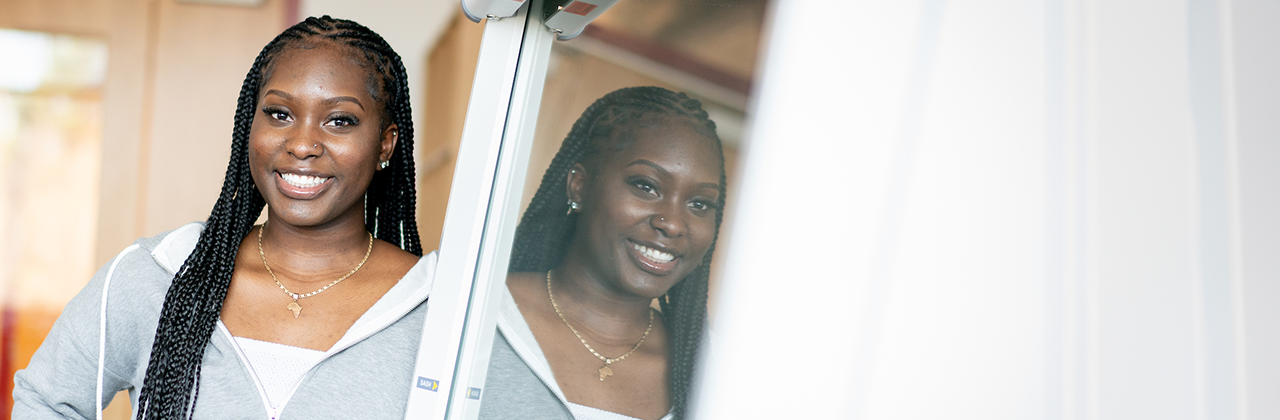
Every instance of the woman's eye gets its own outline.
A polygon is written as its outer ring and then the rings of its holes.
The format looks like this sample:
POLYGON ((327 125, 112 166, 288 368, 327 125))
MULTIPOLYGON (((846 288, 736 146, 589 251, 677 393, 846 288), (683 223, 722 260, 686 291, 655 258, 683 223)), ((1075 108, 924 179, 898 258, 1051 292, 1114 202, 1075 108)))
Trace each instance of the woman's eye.
POLYGON ((697 211, 705 211, 714 208, 714 205, 710 203, 703 201, 699 200, 697 201, 690 202, 689 207, 697 211))
POLYGON ((631 183, 634 187, 643 192, 654 196, 658 195, 657 190, 653 184, 646 180, 642 179, 632 180, 631 183))
POLYGON ((329 120, 326 124, 331 126, 338 127, 344 127, 353 126, 358 124, 358 122, 355 118, 342 116, 344 117, 335 117, 329 120))
POLYGON ((289 121, 291 118, 287 111, 275 108, 264 108, 263 111, 267 116, 273 119, 280 121, 289 121))

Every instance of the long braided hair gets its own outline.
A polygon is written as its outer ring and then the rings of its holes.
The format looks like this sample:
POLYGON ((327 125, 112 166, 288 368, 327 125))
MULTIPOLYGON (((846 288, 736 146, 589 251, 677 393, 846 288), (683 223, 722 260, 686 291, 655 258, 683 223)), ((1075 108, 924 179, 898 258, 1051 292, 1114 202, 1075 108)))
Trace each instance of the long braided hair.
MULTIPOLYGON (((615 130, 630 122, 655 114, 689 118, 698 132, 714 140, 720 150, 720 141, 715 132, 715 125, 696 99, 658 87, 628 87, 609 93, 592 104, 575 123, 548 168, 535 195, 517 227, 509 268, 509 272, 545 272, 558 266, 564 258, 576 227, 577 213, 566 214, 565 196, 567 175, 573 166, 601 153, 615 150, 604 146, 615 130)), ((707 292, 710 262, 716 245, 714 239, 699 266, 658 300, 668 329, 669 377, 672 403, 675 419, 683 418, 688 407, 695 363, 706 317, 707 292)), ((724 158, 720 151, 720 204, 715 209, 715 232, 717 237, 722 218, 725 189, 724 158)))
POLYGON ((221 192, 194 250, 177 272, 165 297, 143 386, 138 398, 137 419, 191 418, 199 390, 202 359, 217 322, 231 279, 239 244, 248 234, 265 204, 251 177, 248 159, 249 134, 257 106, 260 88, 270 76, 273 61, 285 48, 310 48, 314 43, 329 42, 350 47, 353 53, 362 53, 363 65, 370 70, 368 84, 371 96, 383 106, 382 128, 396 124, 400 133, 389 167, 376 173, 366 193, 365 225, 373 235, 418 256, 422 255, 415 219, 416 194, 412 144, 413 130, 406 71, 400 58, 378 34, 354 22, 322 16, 310 18, 284 31, 262 49, 243 82, 235 115, 231 155, 221 192))

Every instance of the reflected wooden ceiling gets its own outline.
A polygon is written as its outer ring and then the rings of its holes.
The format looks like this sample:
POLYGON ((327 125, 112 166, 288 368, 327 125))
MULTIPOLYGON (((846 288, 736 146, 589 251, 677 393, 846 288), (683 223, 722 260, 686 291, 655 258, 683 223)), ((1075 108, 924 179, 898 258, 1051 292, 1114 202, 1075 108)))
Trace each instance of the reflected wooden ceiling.
POLYGON ((754 73, 764 15, 767 9, 767 0, 622 0, 587 27, 582 35, 645 57, 744 95, 748 93, 754 73))

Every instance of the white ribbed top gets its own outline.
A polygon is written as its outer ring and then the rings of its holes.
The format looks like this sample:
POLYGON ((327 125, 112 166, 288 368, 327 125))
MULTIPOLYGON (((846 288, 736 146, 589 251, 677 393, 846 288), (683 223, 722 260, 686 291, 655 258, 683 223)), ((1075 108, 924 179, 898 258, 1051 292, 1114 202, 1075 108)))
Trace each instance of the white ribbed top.
POLYGON ((261 385, 272 408, 277 409, 283 406, 292 395, 297 385, 308 371, 326 356, 326 352, 240 337, 234 337, 234 339, 261 385))
POLYGON ((567 402, 567 407, 576 420, 639 420, 639 419, 625 415, 571 402, 567 402))

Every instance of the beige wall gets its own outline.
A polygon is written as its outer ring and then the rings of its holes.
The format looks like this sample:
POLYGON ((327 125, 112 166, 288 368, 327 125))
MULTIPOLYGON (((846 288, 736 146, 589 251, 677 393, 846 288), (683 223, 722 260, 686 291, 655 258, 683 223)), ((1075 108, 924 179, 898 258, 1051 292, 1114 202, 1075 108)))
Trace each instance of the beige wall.
POLYGON ((104 125, 100 204, 95 266, 104 263, 139 236, 149 236, 187 222, 205 219, 218 193, 227 158, 235 101, 243 78, 259 49, 284 27, 283 0, 269 0, 259 7, 210 6, 163 0, 101 0, 97 1, 43 0, 4 0, 0 23, 3 27, 99 37, 108 40, 109 61, 104 90, 104 125))
POLYGON ((443 35, 433 47, 427 58, 427 88, 432 94, 426 98, 426 117, 419 127, 417 150, 420 155, 417 162, 418 176, 418 225, 424 249, 436 249, 440 242, 445 213, 473 79, 484 25, 471 22, 459 10, 443 35))
MULTIPOLYGON (((114 168, 109 175, 102 178, 101 198, 105 201, 132 203, 136 201, 136 188, 138 152, 138 139, 143 131, 141 126, 148 15, 148 2, 139 0, 112 0, 90 1, 58 0, 4 0, 0 7, 7 12, 0 14, 0 27, 81 35, 106 39, 108 46, 108 68, 103 97, 104 108, 103 159, 114 168)), ((113 220, 133 220, 132 209, 125 206, 103 206, 99 213, 113 220)), ((110 236, 135 235, 130 223, 99 223, 99 232, 108 232, 110 236)), ((95 266, 104 261, 127 244, 129 240, 112 242, 123 244, 106 253, 99 250, 95 259, 95 266)))
MULTIPOLYGON (((151 13, 154 38, 149 40, 149 82, 144 100, 143 132, 139 139, 140 152, 133 236, 150 236, 192 221, 206 219, 219 193, 228 160, 235 107, 242 82, 259 50, 284 29, 283 1, 275 0, 254 8, 197 5, 167 1, 152 3, 151 13)), ((104 233, 100 242, 106 250, 119 248, 108 241, 126 239, 109 237, 104 233)), ((104 194, 103 207, 125 205, 104 194)), ((104 165, 105 174, 119 165, 104 165)), ((103 217, 104 224, 121 222, 103 217)))
MULTIPOLYGON (((109 65, 104 90, 105 113, 99 218, 94 266, 103 264, 138 237, 154 235, 192 221, 205 219, 218 195, 227 162, 234 111, 241 83, 258 51, 288 24, 286 0, 265 0, 262 6, 248 7, 203 5, 173 0, 0 0, 0 27, 101 37, 109 42, 109 65)), ((381 1, 357 9, 342 1, 299 1, 302 14, 327 14, 355 19, 386 35, 404 58, 407 70, 415 80, 431 78, 424 58, 442 32, 443 22, 457 14, 455 0, 381 1)), ((429 170, 447 158, 442 154, 430 154, 442 146, 456 154, 457 133, 451 141, 436 132, 461 127, 482 26, 469 23, 454 27, 467 35, 454 35, 452 43, 471 42, 469 57, 442 60, 445 73, 467 72, 460 82, 442 82, 430 87, 451 98, 449 105, 429 105, 417 113, 419 166, 429 170), (425 115, 435 109, 445 116, 425 115)), ((433 172, 447 172, 444 177, 420 173, 426 188, 419 190, 427 217, 420 219, 426 249, 436 248, 452 170, 451 163, 447 169, 436 168, 433 172)), ((426 89, 413 89, 416 108, 425 103, 426 89)))
POLYGON ((226 165, 235 104, 241 83, 259 49, 284 28, 284 0, 268 0, 258 7, 211 6, 164 0, 3 0, 0 23, 3 27, 99 37, 108 40, 109 61, 104 90, 103 162, 95 266, 102 264, 138 237, 152 235, 207 216, 218 193, 226 165))
MULTIPOLYGON (((93 267, 98 267, 140 236, 149 236, 190 221, 205 219, 218 193, 227 160, 235 103, 241 82, 259 49, 284 28, 283 0, 268 0, 258 7, 207 6, 166 0, 3 0, 0 4, 0 27, 86 36, 107 40, 108 66, 103 92, 102 166, 100 177, 66 170, 67 182, 101 182, 97 232, 84 232, 97 238, 93 267)), ((107 411, 107 418, 129 418, 128 398, 123 393, 107 411)), ((43 325, 19 325, 23 328, 48 328, 43 325)))

